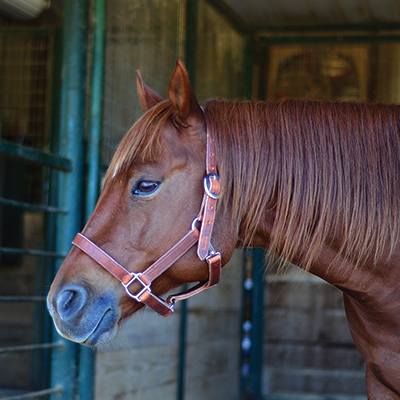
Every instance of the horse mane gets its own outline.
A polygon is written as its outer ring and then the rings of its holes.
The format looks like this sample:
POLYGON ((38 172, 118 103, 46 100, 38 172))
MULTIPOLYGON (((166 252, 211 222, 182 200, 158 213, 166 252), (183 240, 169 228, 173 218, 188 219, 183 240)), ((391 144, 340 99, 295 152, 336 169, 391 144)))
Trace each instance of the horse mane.
POLYGON ((216 143, 218 166, 223 184, 222 203, 230 201, 245 241, 250 243, 259 223, 265 218, 266 211, 274 212, 275 218, 270 241, 270 251, 289 261, 296 260, 297 264, 307 269, 326 243, 330 243, 339 236, 338 255, 348 258, 357 268, 372 257, 376 263, 387 247, 392 252, 399 240, 400 182, 400 147, 399 136, 400 106, 377 104, 361 104, 350 102, 316 102, 308 101, 256 102, 226 102, 211 100, 205 108, 207 126, 216 143))
MULTIPOLYGON (((287 101, 277 102, 248 102, 211 100, 204 107, 207 129, 214 139, 222 185, 222 192, 218 208, 222 213, 228 205, 232 210, 237 232, 243 236, 243 245, 250 244, 259 224, 269 210, 276 215, 270 239, 270 251, 307 269, 325 244, 340 237, 338 254, 347 258, 356 266, 361 265, 371 258, 377 261, 388 247, 391 252, 398 243, 400 232, 400 142, 399 137, 400 107, 393 105, 340 102, 287 101)), ((156 161, 162 153, 162 132, 167 121, 174 122, 172 104, 168 100, 160 103, 140 118, 123 139, 115 154, 106 176, 106 180, 137 163, 141 164, 156 161)))
POLYGON ((130 129, 121 141, 114 155, 106 174, 105 183, 114 176, 129 169, 132 165, 141 164, 145 164, 153 162, 160 158, 162 153, 162 135, 163 129, 168 120, 173 122, 173 112, 170 101, 166 100, 161 102, 155 107, 141 117, 130 129))

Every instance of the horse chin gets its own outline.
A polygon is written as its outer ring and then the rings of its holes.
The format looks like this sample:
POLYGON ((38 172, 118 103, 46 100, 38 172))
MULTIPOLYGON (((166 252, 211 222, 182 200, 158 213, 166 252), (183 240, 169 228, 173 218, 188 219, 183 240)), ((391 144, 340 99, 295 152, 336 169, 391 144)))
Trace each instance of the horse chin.
POLYGON ((108 296, 106 292, 99 300, 90 302, 87 306, 82 308, 79 313, 72 318, 68 318, 68 315, 60 315, 59 310, 56 311, 56 307, 53 306, 48 298, 48 309, 54 321, 57 332, 66 339, 90 347, 94 347, 98 345, 103 344, 111 340, 115 335, 117 331, 120 318, 120 311, 113 296, 108 296))

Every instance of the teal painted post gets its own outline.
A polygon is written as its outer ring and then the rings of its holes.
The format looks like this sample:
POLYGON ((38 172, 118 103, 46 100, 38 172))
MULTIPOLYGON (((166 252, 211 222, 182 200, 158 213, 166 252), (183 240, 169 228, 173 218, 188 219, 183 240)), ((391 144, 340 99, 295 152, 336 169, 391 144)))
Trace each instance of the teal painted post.
POLYGON ((106 18, 107 0, 95 0, 94 11, 93 57, 92 64, 91 87, 91 95, 88 144, 88 154, 87 158, 88 164, 86 196, 85 219, 88 219, 94 208, 98 198, 100 181, 100 159, 102 126, 103 104, 104 80, 105 47, 106 31, 106 18))
MULTIPOLYGON (((100 184, 100 160, 102 125, 104 74, 105 46, 106 26, 106 16, 107 0, 95 0, 94 9, 93 60, 92 59, 91 92, 88 144, 87 155, 87 174, 85 208, 85 220, 87 220, 92 212, 98 199, 100 184)), ((79 394, 78 398, 81 400, 92 400, 94 396, 95 372, 95 351, 86 347, 80 347, 79 364, 79 394)))
MULTIPOLYGON (((84 144, 86 85, 86 70, 89 0, 66 0, 64 4, 63 44, 61 90, 61 101, 59 141, 59 154, 71 160, 73 171, 60 174, 59 191, 59 207, 68 210, 68 216, 60 215, 58 220, 57 229, 56 248, 58 252, 67 252, 71 246, 71 241, 76 233, 81 229, 82 217, 82 195, 84 144)), ((54 341, 62 341, 64 345, 61 349, 56 349, 52 352, 51 373, 51 387, 62 387, 62 395, 52 395, 51 400, 73 400, 76 396, 78 345, 63 339, 54 331, 54 341)))
POLYGON ((241 333, 242 340, 241 345, 240 400, 261 400, 262 389, 263 343, 264 307, 264 284, 263 275, 264 257, 265 251, 257 248, 253 249, 245 249, 244 265, 242 322, 241 333))

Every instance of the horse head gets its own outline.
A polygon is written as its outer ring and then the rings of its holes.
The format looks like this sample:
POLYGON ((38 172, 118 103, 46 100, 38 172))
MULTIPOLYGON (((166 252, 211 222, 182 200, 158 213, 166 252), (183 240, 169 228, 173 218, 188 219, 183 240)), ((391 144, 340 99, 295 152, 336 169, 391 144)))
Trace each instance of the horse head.
MULTIPOLYGON (((207 131, 203 113, 190 86, 188 74, 182 63, 178 61, 169 86, 169 99, 164 100, 147 86, 138 72, 138 92, 143 111, 143 115, 122 140, 107 172, 103 189, 97 204, 82 233, 87 243, 95 243, 101 256, 114 260, 133 276, 138 276, 172 248, 188 231, 196 236, 198 227, 192 225, 204 201, 203 179, 205 174, 207 139, 207 131)), ((91 346, 106 342, 113 337, 120 323, 143 306, 143 302, 134 300, 127 294, 120 282, 102 266, 100 261, 81 249, 77 243, 71 250, 63 262, 52 284, 48 297, 48 307, 59 333, 67 339, 91 346)), ((151 294, 159 296, 187 282, 208 281, 210 272, 206 262, 198 256, 194 244, 151 283, 151 294)), ((228 261, 236 245, 228 209, 223 212, 217 211, 212 238, 213 246, 222 252, 222 265, 228 261)), ((134 293, 143 289, 136 280, 128 290, 134 293)))

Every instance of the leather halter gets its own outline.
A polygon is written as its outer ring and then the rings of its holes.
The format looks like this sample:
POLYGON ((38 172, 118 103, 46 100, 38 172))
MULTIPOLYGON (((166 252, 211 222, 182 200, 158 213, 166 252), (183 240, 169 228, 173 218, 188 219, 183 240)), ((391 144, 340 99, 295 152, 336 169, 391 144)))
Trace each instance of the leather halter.
POLYGON ((221 254, 213 249, 211 243, 211 237, 215 218, 216 206, 220 191, 220 180, 216 172, 217 163, 213 141, 207 132, 206 157, 206 170, 207 174, 204 178, 204 195, 198 216, 193 220, 190 230, 169 250, 143 272, 130 272, 102 249, 81 233, 78 233, 72 243, 93 259, 121 282, 128 296, 138 302, 143 303, 164 317, 174 312, 174 305, 176 301, 187 299, 219 283, 221 272, 221 254), (170 296, 166 301, 152 293, 151 285, 154 280, 167 270, 192 247, 198 241, 197 254, 200 260, 205 260, 208 265, 209 275, 207 280, 201 282, 184 292, 170 296), (129 287, 137 281, 142 287, 138 292, 132 293, 129 287), (200 223, 200 230, 197 228, 200 223))

